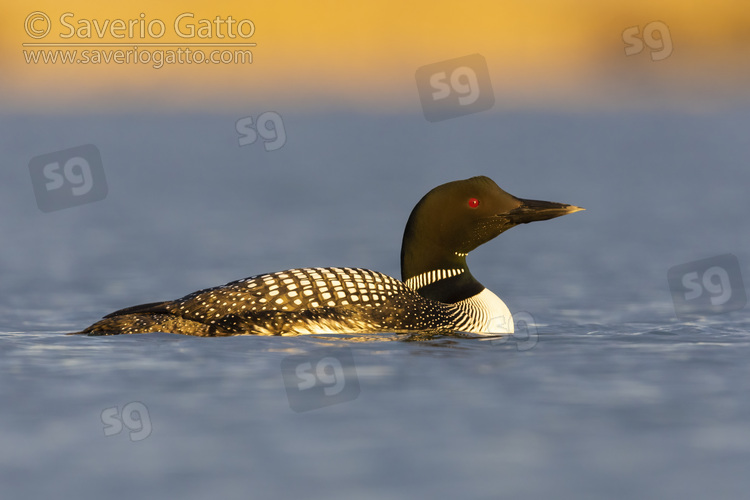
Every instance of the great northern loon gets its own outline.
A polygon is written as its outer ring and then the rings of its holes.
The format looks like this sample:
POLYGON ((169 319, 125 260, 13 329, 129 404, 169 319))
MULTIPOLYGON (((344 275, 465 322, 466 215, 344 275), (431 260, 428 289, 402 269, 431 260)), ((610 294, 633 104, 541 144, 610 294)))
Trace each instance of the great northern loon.
POLYGON ((104 335, 162 332, 204 336, 222 336, 246 334, 269 335, 291 335, 325 333, 402 333, 422 331, 447 331, 486 334, 514 333, 512 316, 504 302, 474 278, 467 267, 466 257, 469 252, 515 225, 554 218, 584 209, 572 205, 516 198, 502 190, 489 178, 482 176, 441 184, 425 195, 414 208, 406 225, 401 248, 401 281, 375 271, 355 268, 302 268, 250 277, 216 287, 198 291, 176 300, 138 305, 113 312, 77 334, 104 335))

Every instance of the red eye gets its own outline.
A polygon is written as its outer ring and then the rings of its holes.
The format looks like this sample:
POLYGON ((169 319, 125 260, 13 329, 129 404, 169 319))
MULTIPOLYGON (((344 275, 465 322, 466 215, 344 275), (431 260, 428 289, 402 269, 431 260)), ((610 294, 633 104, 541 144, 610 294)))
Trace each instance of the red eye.
POLYGON ((477 198, 470 198, 468 202, 469 207, 473 208, 477 208, 479 206, 480 202, 477 198))

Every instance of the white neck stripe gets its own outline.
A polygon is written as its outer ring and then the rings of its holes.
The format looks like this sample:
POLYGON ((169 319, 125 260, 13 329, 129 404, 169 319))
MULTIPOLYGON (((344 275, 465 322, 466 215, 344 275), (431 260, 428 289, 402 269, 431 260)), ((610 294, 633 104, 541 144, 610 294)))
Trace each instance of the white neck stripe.
POLYGON ((417 275, 406 280, 405 283, 409 288, 416 290, 446 278, 456 276, 463 273, 465 269, 437 269, 417 275))

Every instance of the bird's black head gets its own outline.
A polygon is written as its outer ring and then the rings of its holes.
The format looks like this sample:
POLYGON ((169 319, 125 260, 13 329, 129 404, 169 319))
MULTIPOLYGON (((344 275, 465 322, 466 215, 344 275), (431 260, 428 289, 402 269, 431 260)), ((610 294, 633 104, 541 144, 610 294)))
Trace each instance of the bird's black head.
POLYGON ((438 269, 466 268, 465 256, 478 246, 492 239, 513 226, 534 221, 549 219, 584 209, 572 205, 516 198, 500 188, 488 177, 481 176, 452 182, 436 187, 424 196, 414 208, 408 220, 404 234, 401 253, 402 280, 406 280, 419 274, 438 269))

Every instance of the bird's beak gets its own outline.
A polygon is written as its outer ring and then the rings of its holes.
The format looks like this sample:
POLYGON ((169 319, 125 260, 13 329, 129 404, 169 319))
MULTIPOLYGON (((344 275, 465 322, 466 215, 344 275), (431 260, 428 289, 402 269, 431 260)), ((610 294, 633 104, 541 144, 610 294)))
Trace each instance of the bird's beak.
POLYGON ((510 211, 499 215, 503 217, 507 217, 512 224, 522 224, 531 222, 552 219, 564 215, 584 210, 584 208, 567 204, 535 200, 519 199, 522 205, 510 211))

